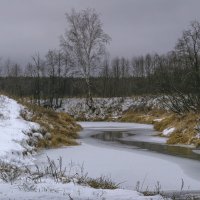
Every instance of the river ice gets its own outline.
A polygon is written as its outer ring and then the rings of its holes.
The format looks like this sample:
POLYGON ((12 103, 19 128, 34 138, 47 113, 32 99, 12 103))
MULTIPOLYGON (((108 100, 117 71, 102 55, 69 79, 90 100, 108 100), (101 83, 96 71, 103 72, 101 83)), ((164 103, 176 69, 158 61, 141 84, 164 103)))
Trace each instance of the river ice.
POLYGON ((55 149, 44 151, 37 159, 39 163, 43 163, 46 156, 55 159, 62 155, 63 159, 63 163, 67 165, 71 162, 81 165, 84 164, 84 169, 90 177, 97 177, 101 175, 106 175, 111 177, 115 181, 119 183, 122 182, 121 186, 128 189, 134 189, 139 180, 144 191, 147 188, 154 190, 158 182, 162 185, 162 190, 181 190, 182 179, 184 182, 184 190, 198 190, 200 187, 200 177, 199 173, 200 167, 200 162, 198 161, 171 156, 161 154, 138 149, 125 148, 109 145, 99 143, 94 141, 96 139, 87 140, 87 138, 95 129, 100 130, 104 129, 106 130, 110 129, 114 130, 119 129, 128 130, 136 128, 142 128, 152 130, 152 126, 128 123, 108 123, 96 122, 92 123, 84 122, 79 123, 84 127, 84 131, 80 133, 82 139, 80 140, 81 144, 80 146, 62 148, 60 149, 55 149))

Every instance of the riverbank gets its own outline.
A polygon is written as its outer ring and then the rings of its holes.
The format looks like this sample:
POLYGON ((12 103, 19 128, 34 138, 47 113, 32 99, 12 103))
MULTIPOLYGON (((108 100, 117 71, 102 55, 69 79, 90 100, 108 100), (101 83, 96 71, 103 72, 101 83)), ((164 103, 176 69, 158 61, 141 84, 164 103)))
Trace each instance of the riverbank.
POLYGON ((137 184, 140 184, 139 188, 144 191, 148 190, 151 191, 155 191, 158 181, 161 186, 161 191, 171 190, 180 191, 181 189, 182 179, 184 182, 183 190, 189 191, 192 190, 199 190, 199 182, 200 178, 199 173, 200 164, 199 161, 187 159, 160 153, 157 153, 153 151, 148 151, 148 149, 137 148, 136 146, 126 145, 114 140, 113 141, 109 134, 117 135, 120 133, 133 135, 138 132, 145 132, 149 131, 148 138, 154 132, 151 125, 128 123, 106 122, 80 122, 81 126, 85 128, 80 133, 80 141, 82 145, 67 148, 57 149, 53 149, 42 152, 42 154, 37 157, 37 162, 42 165, 45 164, 45 157, 48 156, 52 159, 56 159, 58 155, 63 157, 63 164, 68 164, 71 160, 74 166, 83 166, 83 170, 87 172, 89 177, 97 177, 101 174, 110 177, 115 183, 121 183, 120 186, 127 189, 132 189, 136 188, 137 184), (95 137, 90 137, 97 134, 105 135, 105 137, 100 140, 95 137))
POLYGON ((26 120, 34 122, 39 124, 40 126, 40 131, 42 135, 46 135, 37 142, 37 148, 57 148, 63 146, 65 146, 78 145, 78 144, 76 140, 78 136, 78 130, 79 132, 81 130, 81 126, 77 124, 75 120, 66 113, 62 112, 57 112, 54 110, 49 108, 49 109, 39 106, 38 105, 29 103, 29 102, 24 100, 20 100, 19 102, 24 105, 24 109, 21 111, 20 115, 26 120))
POLYGON ((179 115, 169 111, 169 109, 165 107, 161 104, 161 100, 157 97, 153 96, 145 96, 147 97, 109 98, 94 98, 94 104, 96 108, 94 112, 88 109, 85 98, 76 98, 64 99, 62 108, 58 111, 63 111, 69 114, 79 121, 108 121, 131 122, 144 123, 149 124, 153 124, 156 131, 159 131, 159 136, 167 138, 167 144, 180 144, 193 145, 198 147, 200 143, 200 136, 198 128, 199 122, 200 114, 188 113, 184 115, 179 115))
MULTIPOLYGON (((84 174, 79 166, 80 172, 78 175, 77 171, 73 171, 73 166, 69 166, 71 162, 70 160, 67 164, 62 162, 62 159, 58 153, 56 157, 53 161, 50 157, 45 157, 42 162, 46 161, 46 164, 40 165, 35 165, 37 158, 38 149, 42 149, 51 147, 59 147, 53 144, 53 138, 58 134, 58 136, 69 139, 69 134, 73 134, 80 126, 75 123, 75 121, 66 114, 62 113, 55 113, 55 111, 48 110, 30 105, 25 106, 12 99, 2 95, 0 97, 0 134, 1 138, 0 143, 0 200, 25 200, 30 199, 34 200, 39 199, 43 200, 47 199, 58 200, 70 200, 75 199, 84 200, 91 199, 132 200, 164 200, 160 195, 146 196, 136 191, 130 190, 119 189, 117 184, 116 184, 109 179, 102 177, 92 178, 88 178, 87 171, 84 174), (45 141, 45 145, 41 145, 41 141, 45 141), (63 129, 68 129, 63 132, 61 130, 63 129), (59 134, 53 131, 60 131, 59 134), (71 129, 69 128, 71 123, 71 129)), ((61 145, 65 145, 60 138, 57 142, 61 145)), ((65 149, 72 149, 69 146, 65 149)), ((67 157, 63 154, 63 158, 67 157)))

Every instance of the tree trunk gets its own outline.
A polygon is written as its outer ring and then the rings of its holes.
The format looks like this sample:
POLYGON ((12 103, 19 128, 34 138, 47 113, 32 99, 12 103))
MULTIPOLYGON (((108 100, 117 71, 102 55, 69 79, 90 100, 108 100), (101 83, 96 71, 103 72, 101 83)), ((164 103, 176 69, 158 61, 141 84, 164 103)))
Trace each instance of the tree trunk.
POLYGON ((90 79, 88 78, 85 79, 87 87, 87 92, 86 103, 90 110, 94 112, 95 110, 94 102, 92 97, 91 86, 90 79))

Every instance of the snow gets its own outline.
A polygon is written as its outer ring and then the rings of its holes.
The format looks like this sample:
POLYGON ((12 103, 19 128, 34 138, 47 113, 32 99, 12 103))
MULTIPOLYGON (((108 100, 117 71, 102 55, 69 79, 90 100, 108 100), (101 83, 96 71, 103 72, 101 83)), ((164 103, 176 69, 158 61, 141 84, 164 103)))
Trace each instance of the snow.
POLYGON ((120 189, 113 190, 99 189, 95 189, 88 187, 72 183, 65 184, 59 183, 55 184, 51 179, 47 179, 42 182, 36 185, 34 185, 32 191, 28 185, 27 187, 20 185, 0 184, 1 188, 0 189, 0 199, 3 200, 27 200, 27 199, 31 200, 35 200, 39 199, 44 200, 72 200, 70 199, 79 200, 165 200, 159 195, 153 197, 151 196, 146 197, 139 193, 135 191, 120 189), (19 191, 18 187, 22 188, 19 191), (29 188, 28 190, 27 192, 27 188, 29 188))
POLYGON ((67 98, 63 100, 63 104, 61 109, 57 109, 60 111, 64 111, 68 113, 77 119, 82 118, 83 118, 89 121, 89 120, 98 119, 107 119, 105 118, 117 119, 122 116, 123 112, 127 111, 129 109, 133 109, 137 107, 143 107, 160 108, 160 104, 159 103, 160 101, 158 97, 123 97, 125 98, 120 97, 116 97, 114 98, 93 98, 94 103, 95 107, 95 112, 90 111, 86 103, 86 99, 84 98, 67 98))
POLYGON ((165 118, 158 118, 156 119, 152 120, 155 122, 160 122, 165 118))
POLYGON ((118 183, 122 183, 121 186, 130 189, 134 189, 139 180, 141 184, 144 180, 143 190, 147 188, 154 190, 156 184, 158 180, 162 186, 162 190, 180 190, 182 177, 185 184, 184 189, 198 190, 200 185, 199 179, 200 177, 198 169, 199 169, 200 165, 198 161, 192 161, 188 159, 177 158, 170 156, 134 149, 122 148, 113 147, 108 145, 106 146, 95 143, 93 144, 84 143, 83 139, 82 145, 74 147, 70 147, 59 149, 55 149, 44 151, 43 154, 37 157, 37 164, 44 165, 47 156, 55 160, 61 155, 63 159, 63 165, 68 166, 71 161, 74 165, 81 166, 83 163, 85 172, 88 172, 88 176, 95 178, 103 175, 111 177, 112 180, 118 183))
POLYGON ((25 157, 24 158, 23 153, 31 150, 34 150, 34 148, 28 145, 27 142, 29 138, 25 133, 29 132, 32 128, 36 128, 35 129, 39 128, 39 125, 35 123, 26 121, 20 116, 20 112, 24 109, 24 107, 16 102, 16 101, 9 98, 1 95, 0 98, 0 116, 1 114, 0 123, 0 157, 1 161, 2 161, 14 164, 30 164, 32 161, 32 157, 25 157))
MULTIPOLYGON (((89 177, 98 177, 102 175, 106 175, 111 177, 111 179, 118 183, 123 182, 121 186, 130 189, 134 189, 138 181, 145 182, 143 189, 149 188, 154 190, 155 184, 159 181, 163 190, 180 190, 182 178, 184 181, 184 190, 192 190, 199 189, 200 185, 200 178, 199 171, 200 165, 199 161, 181 158, 142 150, 125 146, 125 148, 114 145, 110 142, 104 143, 99 142, 94 139, 88 137, 95 132, 101 133, 102 130, 107 130, 114 131, 119 129, 120 127, 122 131, 137 128, 137 129, 142 128, 151 130, 153 126, 131 123, 125 123, 109 122, 104 124, 103 122, 78 122, 85 128, 80 134, 81 139, 80 140, 81 144, 80 146, 57 149, 47 150, 37 157, 37 163, 43 165, 47 156, 55 160, 60 156, 63 157, 63 163, 66 167, 71 161, 79 166, 84 165, 84 170, 88 173, 89 177)), ((159 139, 157 143, 160 143, 159 139)))
POLYGON ((167 128, 163 130, 162 134, 165 136, 170 136, 175 130, 175 128, 171 127, 172 128, 167 128))
POLYGON ((83 128, 88 129, 93 129, 97 130, 95 129, 108 130, 113 130, 111 129, 116 130, 116 129, 120 130, 129 130, 138 128, 141 129, 149 129, 153 130, 153 125, 146 124, 132 123, 128 123, 112 122, 78 122, 83 128))
MULTIPOLYGON (((41 179, 39 183, 33 181, 31 182, 28 177, 23 177, 23 175, 15 179, 14 183, 5 183, 0 178, 0 199, 3 200, 28 200, 26 199, 33 200, 39 199, 43 200, 47 199, 52 200, 69 200, 73 199, 80 200, 124 200, 159 200, 164 199, 160 196, 150 196, 146 197, 141 194, 137 192, 132 190, 118 189, 114 190, 96 189, 91 188, 87 186, 83 186, 72 182, 65 184, 61 183, 57 183, 52 179, 46 177, 41 179)), ((36 138, 42 138, 43 136, 38 132, 32 133, 31 136, 27 133, 31 132, 32 128, 36 130, 40 128, 38 124, 24 120, 20 115, 20 114, 25 108, 14 100, 2 95, 0 97, 0 161, 3 162, 20 166, 29 165, 33 164, 34 159, 32 154, 36 147, 28 145, 28 140, 33 140, 36 138), (26 156, 23 154, 28 152, 32 152, 26 156)), ((70 148, 65 148, 68 150, 72 150, 73 154, 77 149, 81 156, 81 151, 88 146, 82 145, 81 149, 72 147, 70 148)), ((131 124, 127 125, 124 126, 131 128, 131 124)), ((56 159, 59 157, 59 153, 56 155, 55 153, 56 159)), ((62 151, 64 149, 56 149, 62 151)), ((91 127, 88 123, 88 128, 91 127)), ((93 150, 95 154, 95 149, 90 149, 93 150)), ((80 158, 80 163, 83 160, 80 158)), ((112 128, 116 128, 114 125, 112 128)), ((70 158, 69 154, 67 158, 70 158)), ((102 165, 104 163, 98 163, 102 165)), ((109 124, 106 125, 109 127, 109 124)))

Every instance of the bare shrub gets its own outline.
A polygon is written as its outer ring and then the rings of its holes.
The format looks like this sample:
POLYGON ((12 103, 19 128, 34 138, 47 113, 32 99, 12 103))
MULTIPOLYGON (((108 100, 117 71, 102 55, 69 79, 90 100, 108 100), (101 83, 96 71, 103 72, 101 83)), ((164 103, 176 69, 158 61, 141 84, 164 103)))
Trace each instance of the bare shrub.
POLYGON ((22 171, 19 167, 12 165, 2 162, 0 164, 0 180, 1 178, 4 182, 13 184, 18 178, 22 173, 22 171))
POLYGON ((48 165, 45 170, 45 174, 49 175, 57 182, 59 182, 63 180, 63 178, 64 178, 68 177, 66 175, 66 167, 63 167, 62 157, 61 156, 58 160, 58 164, 56 164, 54 160, 52 160, 47 156, 48 165))
POLYGON ((36 191, 37 188, 36 187, 34 183, 26 181, 27 182, 25 182, 21 185, 18 186, 19 189, 26 192, 36 191))
POLYGON ((26 166, 24 166, 20 168, 16 166, 7 164, 8 163, 0 163, 0 177, 4 182, 13 184, 19 177, 21 177, 23 181, 19 186, 20 191, 21 190, 28 191, 36 191, 36 187, 35 184, 41 183, 44 178, 51 178, 57 183, 65 183, 74 182, 74 183, 82 185, 89 186, 93 188, 110 189, 117 189, 120 185, 113 182, 110 177, 102 176, 98 178, 89 178, 87 173, 84 170, 84 165, 78 165, 78 169, 74 171, 73 167, 73 163, 70 163, 70 167, 68 172, 67 174, 67 169, 63 165, 62 157, 58 158, 58 162, 56 162, 48 157, 47 158, 47 165, 45 166, 41 166, 37 165, 33 166, 30 168, 26 166), (75 172, 73 174, 72 171, 73 171, 75 172))

